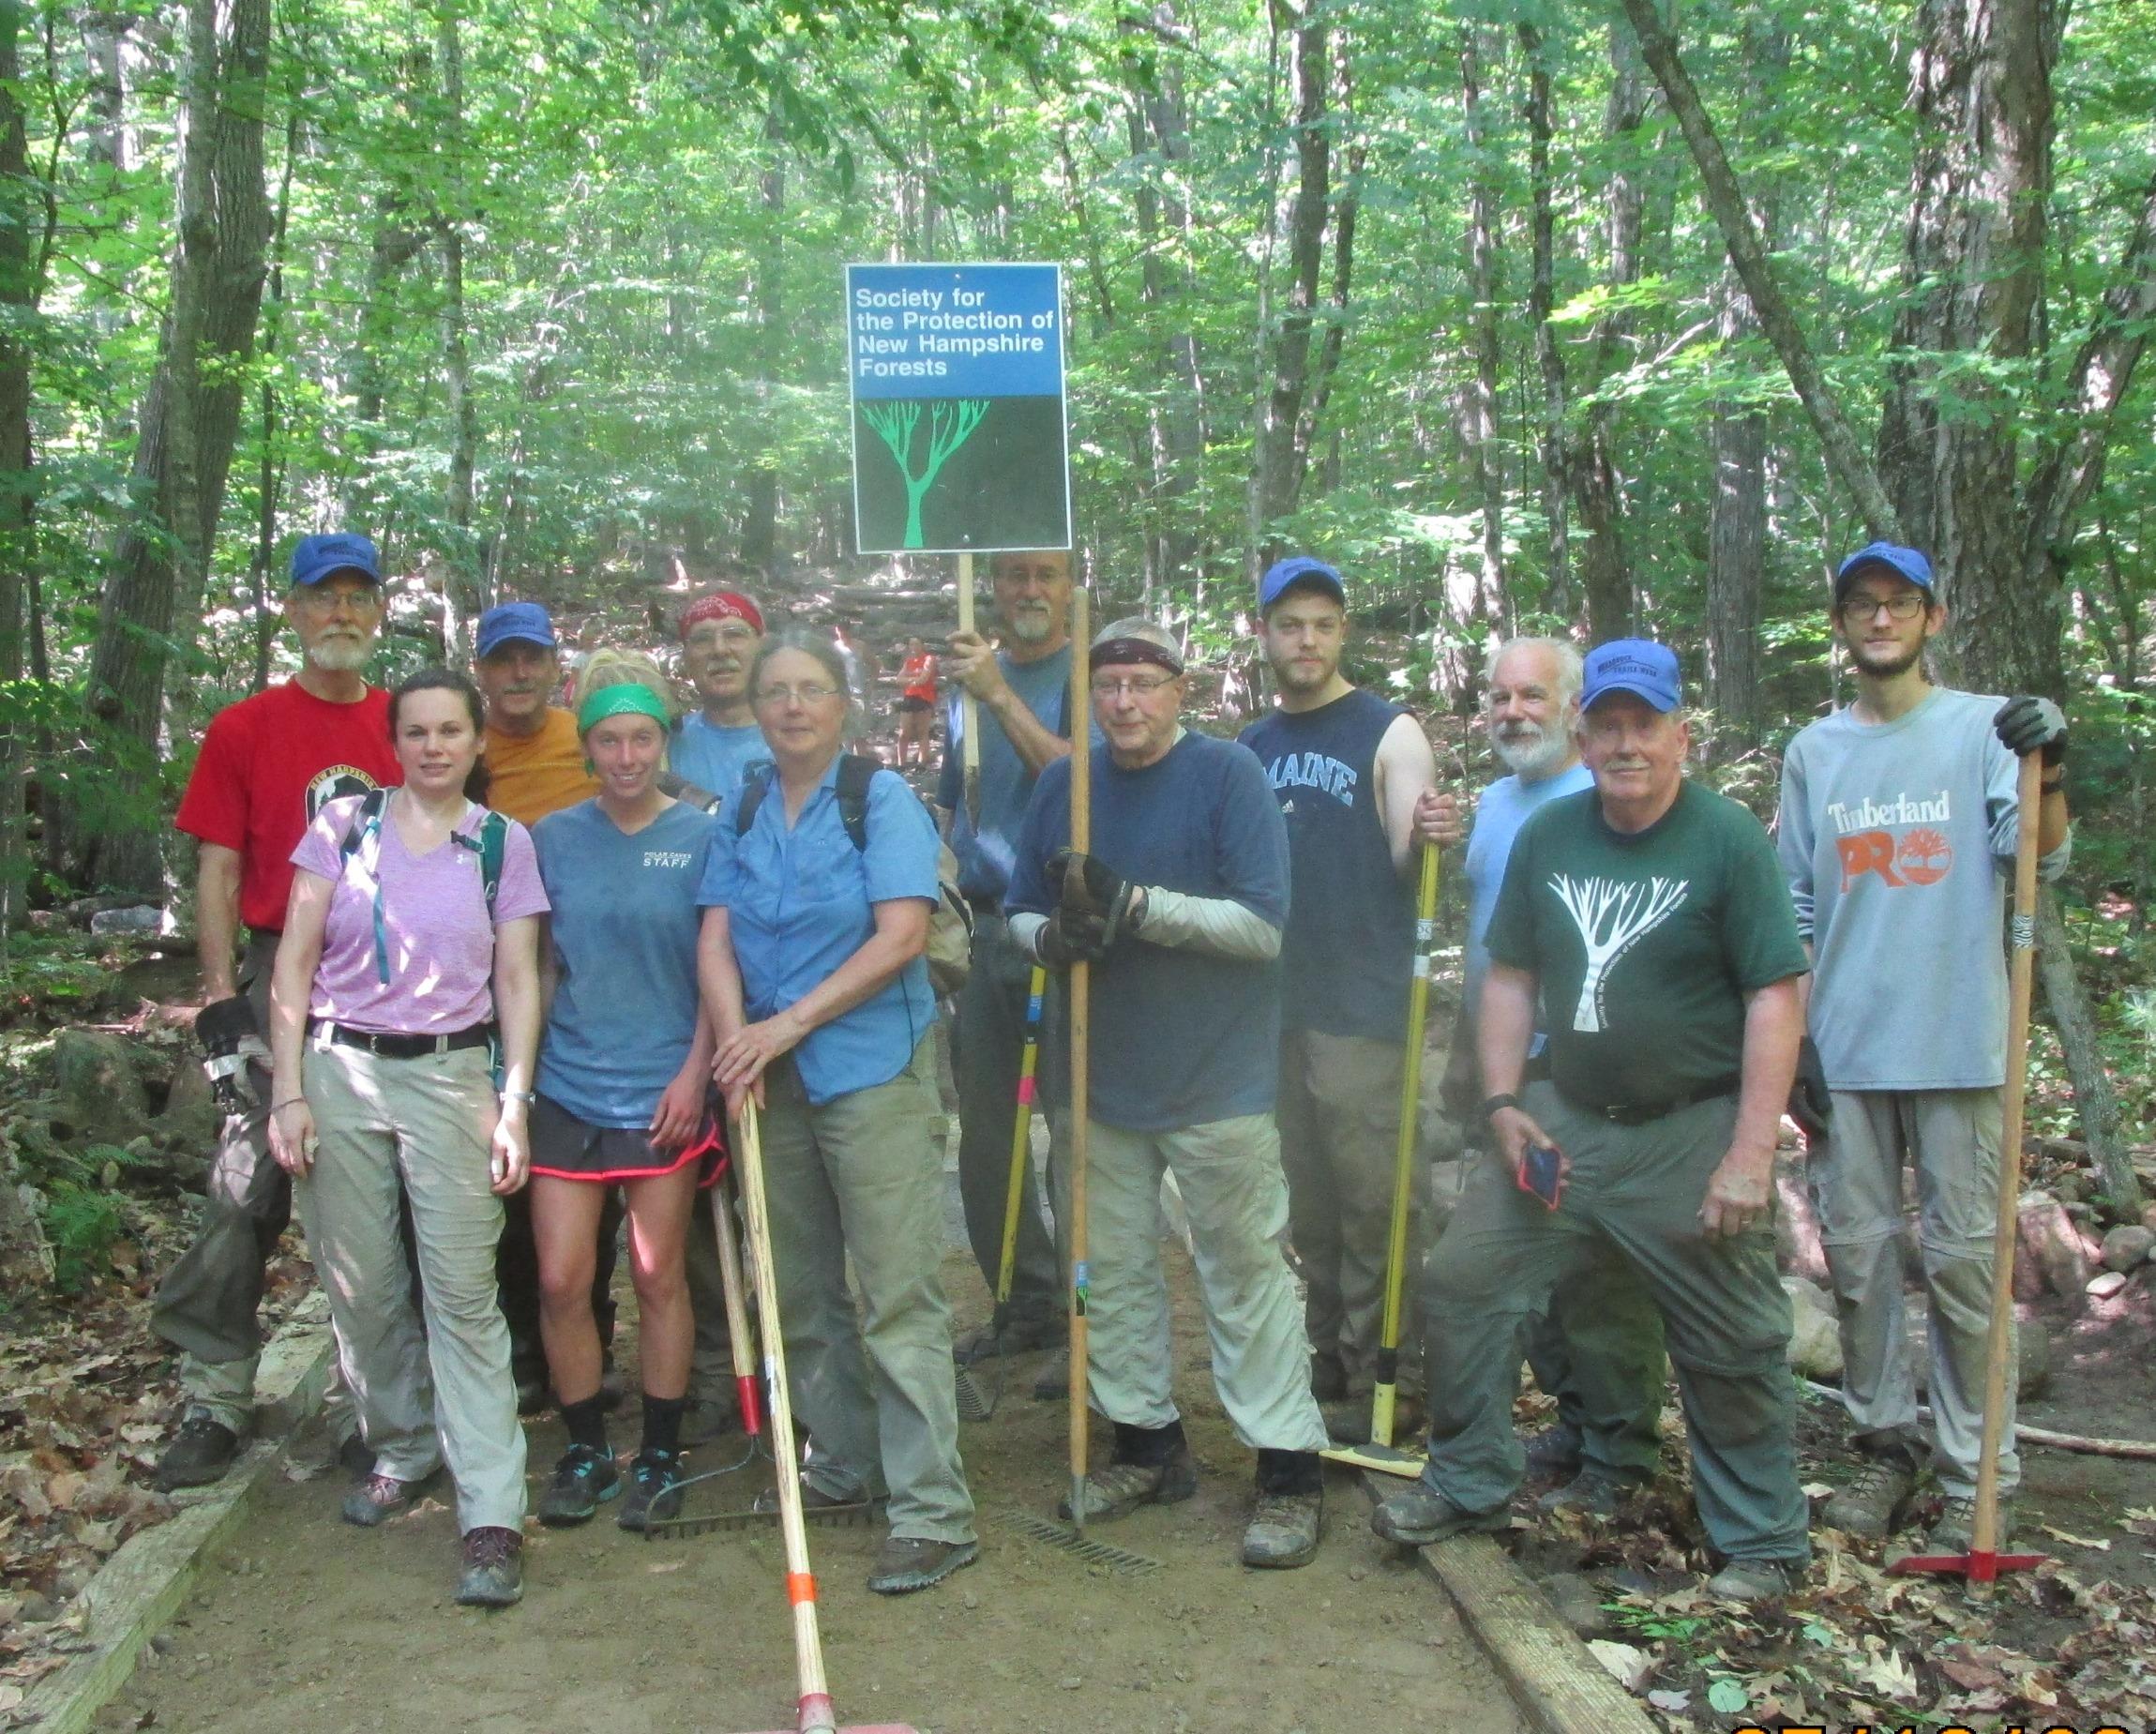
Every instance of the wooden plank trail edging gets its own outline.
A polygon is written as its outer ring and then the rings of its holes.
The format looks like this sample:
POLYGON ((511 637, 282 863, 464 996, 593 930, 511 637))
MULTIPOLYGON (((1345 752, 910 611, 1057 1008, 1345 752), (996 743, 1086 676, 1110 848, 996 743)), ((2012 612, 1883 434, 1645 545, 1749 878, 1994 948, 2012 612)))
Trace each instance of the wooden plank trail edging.
POLYGON ((1447 1592, 1473 1636, 1503 1679, 1524 1716, 1539 1734, 1660 1734, 1655 1724, 1560 1620, 1546 1598, 1488 1535, 1464 1533, 1418 1550, 1418 1567, 1447 1592))
POLYGON ((85 1734, 103 1707, 128 1681, 143 1646, 176 1612, 210 1555, 243 1523, 257 1487, 279 1467, 290 1433, 320 1408, 326 1388, 333 1347, 324 1299, 318 1291, 302 1302, 264 1350, 257 1370, 257 1439, 219 1482, 185 1500, 174 1518, 130 1537, 96 1575, 83 1593, 86 1649, 37 1684, 18 1709, 41 1734, 85 1734))

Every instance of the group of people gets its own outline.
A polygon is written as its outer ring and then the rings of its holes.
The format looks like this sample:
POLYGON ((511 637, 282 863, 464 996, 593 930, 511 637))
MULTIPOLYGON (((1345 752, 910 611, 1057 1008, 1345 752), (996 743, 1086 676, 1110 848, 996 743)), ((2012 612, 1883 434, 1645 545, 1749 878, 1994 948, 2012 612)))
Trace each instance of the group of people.
MULTIPOLYGON (((1501 1523, 1529 1461, 1572 1476, 1551 1500, 1607 1512, 1653 1471, 1666 1358, 1675 1364, 1717 1593, 1746 1600, 1785 1591, 1807 1556, 1772 1228, 1775 1132, 1796 1087, 1846 1342, 1848 1403, 1866 1468, 1827 1519, 1880 1534, 1905 1514, 1921 1466, 1895 1264, 1902 1160, 1917 1165, 1932 1308, 1942 1539, 1973 1491, 2005 1012, 1998 868, 2015 837, 2015 755, 2064 755, 2058 708, 1932 688, 1921 654, 1945 619, 1923 555, 1877 543, 1843 564, 1832 608, 1859 696, 1791 745, 1778 845, 1747 811, 1683 777, 1689 741, 1675 656, 1654 641, 1512 641, 1491 657, 1485 722, 1505 776, 1468 811, 1411 716, 1346 679, 1347 586, 1334 566, 1299 555, 1264 573, 1257 611, 1280 703, 1233 743, 1186 727, 1187 671, 1175 636, 1137 616, 1106 626, 1073 680, 1068 556, 1050 550, 992 557, 996 636, 956 634, 935 668, 956 689, 938 797, 972 934, 953 1028, 963 1217, 983 1276, 997 1277, 1033 973, 1091 965, 1087 1392, 1113 1438, 1076 1494, 1092 1520, 1191 1496, 1198 1471, 1175 1401, 1159 1199, 1170 1175, 1186 1212, 1218 1396, 1257 1472, 1244 1563, 1298 1567, 1319 1545, 1327 1442, 1358 1436, 1378 1366, 1420 856, 1467 840, 1469 981, 1451 1092, 1480 1102, 1488 1154, 1434 1249, 1417 1222, 1401 1386, 1427 1413, 1427 1467, 1377 1507, 1378 1533, 1409 1545, 1501 1523), (1510 1416, 1522 1341, 1560 1420, 1524 1451, 1510 1416), (1071 848, 1069 755, 1082 721, 1091 762, 1090 847, 1071 848)), ((889 1525, 868 1587, 891 1594, 933 1585, 978 1556, 957 1427, 954 1367, 991 1355, 1048 1350, 1037 1394, 1064 1389, 1069 1124, 1055 996, 1048 1008, 1048 1199, 1025 1168, 1012 1289, 996 1323, 954 1343, 940 1273, 943 1184, 927 942, 940 896, 938 823, 898 775, 846 751, 857 701, 843 645, 767 623, 740 590, 698 596, 678 621, 689 715, 654 657, 596 650, 560 706, 561 649, 543 608, 512 601, 481 617, 475 676, 431 669, 385 694, 363 678, 384 607, 372 544, 333 535, 300 541, 286 605, 301 671, 214 719, 176 822, 197 838, 204 1023, 250 1062, 226 1126, 200 1237, 161 1287, 154 1322, 179 1349, 190 1406, 159 1470, 168 1487, 214 1481, 248 1433, 264 1262, 297 1196, 336 1323, 354 1524, 394 1516, 446 1460, 464 1541, 459 1600, 500 1606, 519 1598, 526 1467, 519 1412, 555 1403, 570 1440, 537 1502, 542 1523, 580 1523, 618 1496, 625 1529, 678 1513, 685 1455, 732 1419, 710 1189, 747 1104, 757 1106, 807 1503, 883 1503, 889 1525), (623 1216, 639 1308, 641 1438, 625 1475, 610 1441, 612 1253, 623 1216)), ((2065 862, 2063 774, 2045 770, 2045 871, 2065 862)))

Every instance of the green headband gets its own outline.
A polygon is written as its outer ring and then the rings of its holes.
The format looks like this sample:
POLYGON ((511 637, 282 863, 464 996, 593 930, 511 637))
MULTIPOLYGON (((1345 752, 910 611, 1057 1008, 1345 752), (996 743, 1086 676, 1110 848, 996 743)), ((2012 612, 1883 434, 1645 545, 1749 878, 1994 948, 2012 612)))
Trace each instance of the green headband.
POLYGON ((587 733, 599 722, 615 716, 640 714, 655 719, 663 729, 669 726, 671 719, 664 702, 646 686, 639 683, 628 682, 597 688, 586 697, 579 710, 578 724, 580 734, 587 733))

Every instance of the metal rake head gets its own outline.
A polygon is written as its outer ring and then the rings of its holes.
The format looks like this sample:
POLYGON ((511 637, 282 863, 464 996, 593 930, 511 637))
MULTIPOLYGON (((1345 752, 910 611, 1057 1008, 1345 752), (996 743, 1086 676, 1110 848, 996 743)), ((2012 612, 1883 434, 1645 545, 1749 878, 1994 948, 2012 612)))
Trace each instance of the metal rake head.
MULTIPOLYGON (((767 1511, 759 1503, 748 1508, 701 1515, 648 1520, 643 1531, 646 1541, 671 1540, 709 1533, 742 1531, 778 1524, 778 1514, 775 1504, 767 1511)), ((865 1500, 839 1504, 808 1506, 803 1513, 805 1522, 828 1527, 856 1527, 870 1522, 878 1513, 880 1501, 865 1500)))
POLYGON ((1160 1561, 1090 1539, 1071 1526, 1026 1513, 1008 1514, 1005 1525, 1020 1533, 1057 1547, 1087 1562, 1102 1565, 1120 1576, 1142 1576, 1163 1569, 1160 1561))

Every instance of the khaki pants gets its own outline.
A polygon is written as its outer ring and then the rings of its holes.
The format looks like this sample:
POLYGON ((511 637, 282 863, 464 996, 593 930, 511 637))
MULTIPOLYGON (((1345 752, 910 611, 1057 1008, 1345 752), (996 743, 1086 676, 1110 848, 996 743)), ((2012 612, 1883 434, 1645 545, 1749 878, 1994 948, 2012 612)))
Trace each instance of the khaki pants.
POLYGON ((1284 1246, 1289 1209, 1273 1116, 1253 1114, 1175 1130, 1138 1132, 1090 1122, 1088 1156, 1089 1387, 1091 1405, 1111 1421, 1150 1429, 1163 1428, 1180 1418, 1173 1397, 1169 1301, 1160 1256, 1162 1174, 1172 1172, 1186 1211, 1211 1346, 1216 1390, 1238 1438, 1248 1447, 1296 1452, 1320 1451, 1330 1443, 1309 1383, 1310 1347, 1284 1246))
MULTIPOLYGON (((1310 1344, 1318 1359, 1338 1362, 1351 1396, 1366 1395, 1375 1380, 1386 1285, 1404 1050, 1401 1043, 1290 1029, 1283 1033, 1277 1109, 1281 1159, 1289 1190, 1291 1241, 1305 1282, 1305 1315, 1310 1344)), ((1422 1184, 1411 1184, 1399 1347, 1403 1386, 1421 1391, 1420 1284, 1410 1279, 1423 1261, 1422 1184)))
POLYGON ((490 1148, 497 1110, 486 1048, 407 1059, 383 1059, 353 1048, 312 1042, 305 1055, 304 1090, 319 1133, 315 1161, 297 1187, 317 1268, 328 1294, 341 1362, 380 1473, 413 1482, 430 1473, 445 1455, 457 1488, 460 1530, 491 1526, 520 1530, 525 1509, 525 1443, 517 1416, 508 1333, 498 1301, 494 1257, 503 1221, 502 1202, 490 1192, 490 1148), (398 1235, 399 1184, 410 1199, 426 1315, 425 1333, 413 1305, 398 1235))
MULTIPOLYGON (((1903 1273, 1899 1243, 1904 1160, 1916 1169, 1923 1274, 1928 1297, 1929 1369, 1938 1480, 1949 1495, 1972 1498, 1980 1464, 2002 1108, 1998 1088, 1897 1093, 1834 1093, 1831 1138, 1809 1158, 1808 1178, 1835 1293, 1845 1365, 1843 1395, 1858 1442, 1874 1449, 1917 1448, 1921 1431, 1904 1328, 1903 1273)), ((1998 1488, 2005 1494, 2019 1485, 2019 1459, 2013 1444, 2015 1381, 2008 1379, 1998 1488)))
POLYGON ((887 1492, 892 1534, 953 1543, 974 1540, 973 1506, 958 1451, 949 1307, 940 1281, 944 1191, 931 1045, 925 1038, 897 1078, 820 1105, 809 1104, 791 1058, 769 1067, 761 1132, 776 1283, 793 1410, 812 1435, 804 1478, 825 1494, 842 1498, 887 1492), (849 1259, 860 1295, 858 1308, 846 1282, 849 1259))

